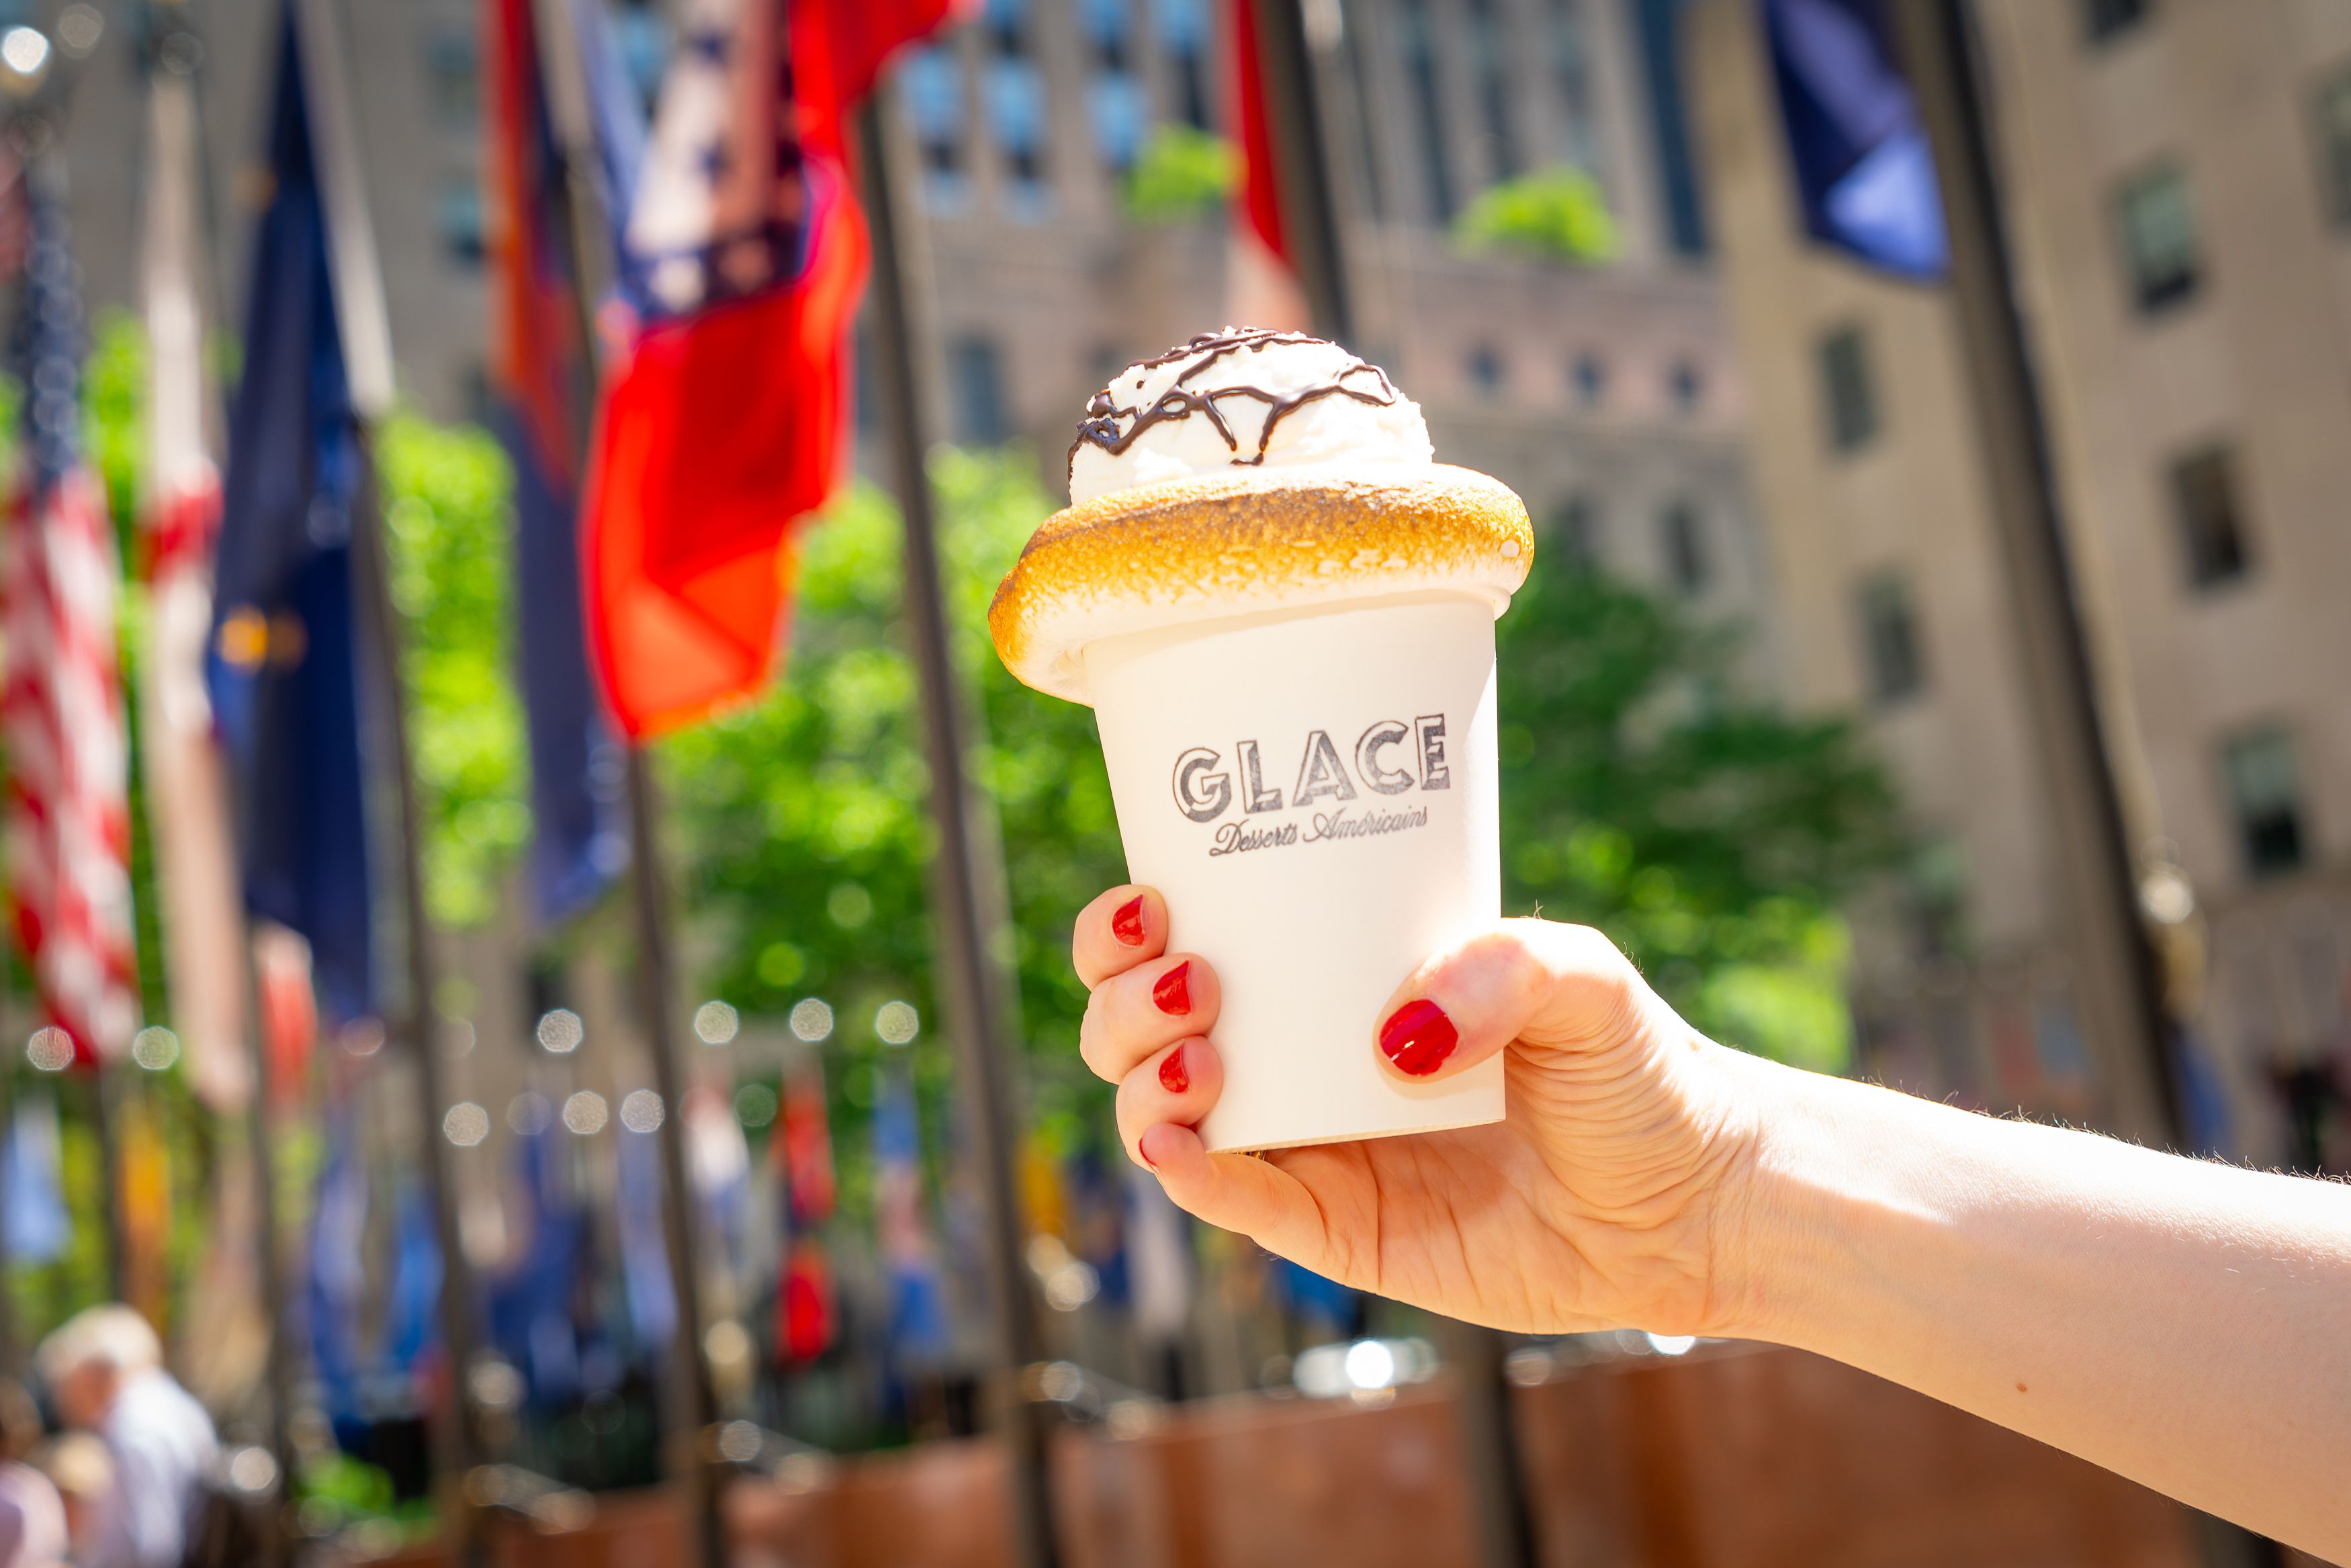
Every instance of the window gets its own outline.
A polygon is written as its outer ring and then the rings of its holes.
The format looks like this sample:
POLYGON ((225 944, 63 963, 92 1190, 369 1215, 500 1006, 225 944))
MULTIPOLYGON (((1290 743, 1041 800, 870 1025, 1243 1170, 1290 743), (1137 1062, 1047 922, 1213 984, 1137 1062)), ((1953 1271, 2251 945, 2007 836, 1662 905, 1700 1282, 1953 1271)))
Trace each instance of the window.
POLYGON ((1879 427, 1865 331, 1856 325, 1830 331, 1820 342, 1819 355, 1829 443, 1835 452, 1854 452, 1874 441, 1879 427))
POLYGON ((1005 384, 998 347, 991 337, 969 334, 954 339, 948 346, 949 369, 957 441, 969 445, 994 445, 1006 440, 1010 432, 1004 390, 1005 384))
POLYGON ((2250 567, 2231 449, 2216 445, 2192 453, 2175 462, 2170 472, 2173 501, 2189 583, 2198 589, 2213 587, 2241 577, 2250 567))
POLYGON ((1147 97, 1142 81, 1134 69, 1134 35, 1133 0, 1081 0, 1079 15, 1095 72, 1087 88, 1089 115, 1104 165, 1115 174, 1125 172, 1138 157, 1151 120, 1147 97))
POLYGON ((2085 32, 2092 43, 2102 43, 2131 27, 2145 19, 2149 9, 2148 0, 2082 0, 2085 32))
POLYGON ((1474 389, 1481 398, 1498 397, 1503 389, 1506 378, 1506 369, 1499 354, 1490 345, 1479 345, 1471 350, 1467 360, 1468 377, 1474 389))
POLYGON ((1497 0, 1468 0, 1468 47, 1478 91, 1489 172, 1496 181, 1510 179, 1520 171, 1520 162, 1511 116, 1512 92, 1509 74, 1510 47, 1497 0))
POLYGON ((1337 0, 1342 42, 1345 52, 1354 142, 1352 161, 1363 216, 1377 223, 1384 217, 1385 202, 1378 151, 1381 140, 1375 126, 1375 95, 1365 43, 1366 25, 1361 15, 1362 0, 1337 0))
POLYGON ((2351 69, 2341 70, 2320 88, 2314 105, 2319 163, 2325 209, 2330 222, 2338 228, 2351 229, 2351 69))
POLYGON ((2223 766, 2247 873, 2257 877, 2289 871, 2304 864, 2304 835, 2297 761, 2291 736, 2281 728, 2268 727, 2239 736, 2223 746, 2223 766))
POLYGON ((2177 167, 2164 166, 2126 182, 2116 196, 2116 213, 2129 284, 2136 306, 2144 315, 2154 315, 2179 306, 2193 296, 2199 282, 2200 265, 2198 243, 2184 176, 2177 167))
POLYGON ((1668 373, 1668 390, 1670 399, 1677 412, 1688 416, 1697 410, 1703 396, 1704 385, 1702 372, 1694 361, 1685 358, 1675 361, 1668 373))
POLYGON ((1580 0, 1551 0, 1548 7, 1552 75, 1557 97, 1561 131, 1559 154, 1564 161, 1594 172, 1599 167, 1596 112, 1593 100, 1589 58, 1580 0))
POLYGON ((478 266, 486 254, 484 208, 478 183, 470 174, 446 176, 438 190, 435 204, 436 224, 444 248, 449 256, 464 266, 478 266))
POLYGON ((1865 668, 1872 700, 1880 706, 1891 706, 1919 694, 1925 688, 1925 670, 1907 580, 1899 575, 1887 572, 1863 583, 1857 596, 1865 668))
POLYGON ((1171 78, 1171 94, 1178 119, 1201 130, 1214 130, 1207 93, 1209 31, 1207 0, 1153 0, 1154 16, 1171 78))
POLYGON ((983 91, 990 129, 1003 155, 1008 181, 1008 205, 1012 215, 1022 222, 1041 222, 1050 215, 1051 193, 1045 178, 1045 148, 1048 131, 1048 109, 1043 78, 1031 54, 1030 6, 1028 0, 987 0, 984 15, 984 32, 990 56, 985 67, 983 91))
POLYGON ((1587 409, 1598 407, 1604 399, 1607 381, 1606 363, 1596 354, 1588 351, 1577 355, 1571 368, 1571 377, 1577 403, 1587 409))
POLYGON ((1435 28, 1427 0, 1400 0, 1401 52, 1421 154, 1429 218, 1439 226, 1449 223, 1455 213, 1456 200, 1447 162, 1444 116, 1436 55, 1435 28))
POLYGON ((1677 590, 1692 596, 1703 590, 1710 577, 1710 566, 1699 514, 1687 501, 1668 504, 1660 514, 1659 527, 1662 549, 1667 576, 1677 590))
POLYGON ((1133 0, 1081 0, 1077 9, 1095 68, 1103 72, 1126 73, 1133 68, 1133 0))
POLYGON ((968 209, 972 186, 966 167, 967 109, 963 72, 958 59, 951 48, 935 46, 911 52, 900 73, 903 100, 919 148, 925 201, 935 213, 954 213, 968 209))
POLYGON ((429 77, 434 117, 447 129, 470 128, 477 119, 479 104, 479 68, 477 42, 471 28, 445 26, 435 29, 430 36, 427 47, 429 77))
POLYGON ((1575 494, 1564 499, 1553 513, 1552 531, 1559 547, 1564 551, 1572 566, 1578 570, 1591 570, 1598 566, 1601 553, 1601 522, 1596 504, 1588 495, 1575 494))

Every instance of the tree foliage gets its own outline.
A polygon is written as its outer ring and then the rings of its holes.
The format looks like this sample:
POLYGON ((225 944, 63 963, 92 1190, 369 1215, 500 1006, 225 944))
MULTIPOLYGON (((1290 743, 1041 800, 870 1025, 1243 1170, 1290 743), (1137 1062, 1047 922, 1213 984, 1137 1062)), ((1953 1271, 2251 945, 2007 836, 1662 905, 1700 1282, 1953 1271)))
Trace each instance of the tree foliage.
POLYGON ((1142 223, 1178 223, 1214 211, 1231 196, 1238 180, 1238 155, 1229 140, 1186 124, 1173 123, 1156 126, 1123 182, 1121 196, 1127 216, 1142 223))
POLYGON ((1892 786, 1846 722, 1794 719, 1743 692, 1729 675, 1730 637, 1697 628, 1676 607, 1585 570, 1539 556, 1536 571, 1499 628, 1505 870, 1509 907, 1599 925, 1698 1023, 1734 1044, 1832 1070, 1845 1064, 1849 1031, 1842 1001, 1845 941, 1836 906, 1896 849, 1892 786))
POLYGON ((1605 261, 1616 254, 1617 237, 1603 191, 1588 171, 1562 164, 1497 183, 1483 191, 1455 220, 1455 236, 1465 248, 1475 251, 1508 250, 1543 260, 1585 265, 1605 261))
MULTIPOLYGON (((671 739, 664 757, 690 899, 705 927, 705 987, 755 1012, 780 1012, 803 995, 829 999, 843 1022, 833 1049, 852 1106, 870 1106, 880 1056, 869 1023, 881 1002, 908 1000, 934 1024, 927 861, 934 851, 918 689, 904 649, 900 530, 895 507, 875 489, 859 486, 806 536, 791 649, 785 676, 759 702, 671 739)), ((943 452, 933 463, 958 670, 977 700, 972 773, 997 805, 1010 888, 1013 954, 1038 1114, 1053 1119, 1085 1114, 1095 1096, 1073 1052, 1085 996, 1067 964, 1067 937, 1076 909, 1124 872, 1091 711, 1019 686, 997 661, 984 629, 987 597, 1050 505, 1025 456, 943 452)), ((953 1069, 934 1030, 915 1052, 918 1080, 935 1092, 953 1069)))
POLYGON ((405 679, 425 832, 424 877, 427 907, 437 924, 458 927, 479 925, 496 914, 502 880, 529 840, 528 769, 521 707, 514 675, 510 469, 497 441, 476 427, 439 425, 403 412, 382 425, 376 446, 395 605, 403 619, 405 679))

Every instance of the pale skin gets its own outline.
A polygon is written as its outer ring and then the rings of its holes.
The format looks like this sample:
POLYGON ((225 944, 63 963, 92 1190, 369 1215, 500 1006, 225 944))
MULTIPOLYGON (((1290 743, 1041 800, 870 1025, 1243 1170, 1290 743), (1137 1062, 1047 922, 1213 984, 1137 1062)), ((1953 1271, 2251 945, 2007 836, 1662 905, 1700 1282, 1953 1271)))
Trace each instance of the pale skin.
POLYGON ((2182 1501, 2324 1558, 2351 1559, 2351 1187, 2180 1158, 2086 1133, 1998 1119, 1770 1063, 1702 1039, 1596 931, 1539 920, 1507 920, 1427 961, 1376 1014, 1434 1002, 1458 1042, 1431 1064, 1445 1026, 1421 1027, 1409 1049, 1374 1057, 1434 1082, 1504 1052, 1509 1118, 1489 1127, 1249 1155, 1207 1153, 1194 1128, 1220 1092, 1215 975, 1201 958, 1166 951, 1167 910, 1156 891, 1122 887, 1102 896, 1075 922, 1072 957, 1092 994, 1081 1045, 1089 1067, 1115 1085, 1121 1140, 1186 1211, 1340 1282, 1479 1324, 1536 1334, 1616 1328, 1782 1342, 1837 1358, 2066 1449, 2182 1501))

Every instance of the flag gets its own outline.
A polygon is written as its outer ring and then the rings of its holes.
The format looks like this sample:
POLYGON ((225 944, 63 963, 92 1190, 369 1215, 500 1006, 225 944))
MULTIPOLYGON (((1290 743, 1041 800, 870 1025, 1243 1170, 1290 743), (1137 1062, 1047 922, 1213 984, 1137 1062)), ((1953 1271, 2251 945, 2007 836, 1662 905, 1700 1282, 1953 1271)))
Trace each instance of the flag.
POLYGON ((169 1324, 172 1303, 169 1249, 172 1211, 172 1174, 160 1109, 152 1094, 139 1093, 124 1096, 117 1123, 119 1215, 127 1276, 120 1288, 123 1298, 158 1326, 169 1324))
POLYGON ((71 1039, 77 1059, 89 1064, 123 1052, 138 1025, 137 973, 132 940, 127 753, 116 649, 117 548, 103 491, 79 450, 82 323, 62 192, 38 177, 22 182, 30 236, 14 345, 15 368, 26 390, 16 484, 0 553, 0 639, 5 639, 5 676, 0 676, 0 727, 6 751, 8 867, 17 932, 46 1014, 71 1039))
POLYGON ((285 8, 269 134, 270 200, 256 236, 242 378, 233 403, 207 680, 236 783, 246 907, 306 938, 319 991, 337 1024, 371 1012, 374 1005, 370 859, 363 794, 358 668, 350 556, 350 513, 365 472, 331 291, 321 191, 313 160, 292 5, 285 8))
POLYGON ((1126 1248, 1132 1316, 1138 1336, 1155 1345, 1182 1340, 1190 1322, 1192 1278, 1188 1220, 1166 1195, 1158 1179, 1143 1168, 1129 1161, 1126 1171, 1126 1248))
POLYGON ((577 282, 568 263, 562 235, 561 168, 539 82, 539 46, 532 0, 492 0, 483 11, 492 333, 488 379, 498 407, 493 420, 513 466, 518 656, 531 761, 535 834, 530 866, 535 903, 541 922, 555 923, 593 903, 624 866, 629 845, 621 796, 622 764, 589 669, 575 521, 580 493, 577 456, 587 389, 577 282))
POLYGON ((680 19, 681 46, 664 86, 652 134, 632 163, 630 109, 607 62, 586 72, 602 133, 619 279, 583 522, 590 643, 610 706, 630 737, 652 737, 758 691, 774 664, 788 608, 790 527, 826 501, 841 471, 851 358, 845 338, 865 276, 868 241, 843 158, 843 115, 893 48, 942 20, 949 6, 932 0, 686 0, 680 19))
POLYGON ((1948 269, 1948 251, 1933 153, 1917 118, 1914 97, 1895 59, 1885 0, 1763 0, 1763 13, 1790 158, 1806 231, 1814 238, 1882 269, 1920 280, 1940 280, 1948 269))
POLYGON ((628 1315, 638 1352, 657 1364, 667 1352, 676 1331, 678 1308, 668 1258, 662 1211, 663 1177, 656 1133, 633 1131, 623 1125, 618 1151, 615 1217, 628 1315))
MULTIPOLYGON (((510 1189, 522 1241, 487 1283, 488 1337, 509 1364, 522 1372, 533 1404, 542 1408, 562 1404, 575 1394, 579 1386, 578 1304, 590 1236, 590 1220, 569 1186, 567 1152, 553 1127, 553 1112, 543 1097, 533 1093, 518 1097, 508 1122, 517 1127, 510 1189)), ((618 1209, 625 1259, 631 1209, 628 1157, 623 1149, 618 1209)))
POLYGON ((778 1133, 770 1139, 770 1158, 778 1164, 786 1190, 785 1257, 777 1293, 776 1345, 789 1360, 810 1361, 831 1348, 839 1333, 839 1313, 833 1269, 822 1231, 834 1209, 837 1187, 820 1059, 812 1051, 786 1075, 778 1133))
POLYGON ((148 150, 141 277, 148 341, 147 468, 142 510, 142 556, 148 587, 147 643, 141 667, 141 758, 156 866, 171 1019, 185 1048, 189 1080, 197 1096, 215 1112, 234 1112, 249 1101, 253 1074, 244 1046, 244 962, 228 805, 204 669, 213 615, 211 564, 222 496, 208 434, 209 391, 204 364, 205 317, 198 231, 198 129, 193 80, 184 74, 157 66, 148 75, 148 150))
POLYGON ((1268 0, 1228 0, 1227 25, 1231 48, 1232 130, 1240 153, 1239 199, 1234 204, 1228 310, 1230 320, 1287 330, 1301 330, 1312 327, 1309 307, 1297 274, 1271 119, 1270 99, 1281 87, 1266 79, 1259 41, 1257 8, 1268 0))
POLYGON ((63 1199, 61 1136, 57 1101, 45 1094, 22 1097, 16 1106, 5 1151, 5 1226, 0 1228, 8 1260, 46 1264, 63 1255, 71 1241, 72 1222, 63 1199))
POLYGON ((946 1355, 950 1344, 945 1293, 925 1196, 918 1118, 911 1077, 904 1071, 888 1072, 874 1106, 872 1127, 877 1240, 888 1293, 888 1342, 892 1361, 901 1369, 935 1366, 946 1355))

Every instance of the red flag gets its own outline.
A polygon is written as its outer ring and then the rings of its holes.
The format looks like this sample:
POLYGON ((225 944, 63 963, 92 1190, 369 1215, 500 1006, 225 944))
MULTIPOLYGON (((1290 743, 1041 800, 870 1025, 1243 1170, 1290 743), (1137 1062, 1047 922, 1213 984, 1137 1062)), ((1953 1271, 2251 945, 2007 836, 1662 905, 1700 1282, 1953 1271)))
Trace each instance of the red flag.
POLYGON ((1241 152, 1240 199, 1234 206, 1234 230, 1228 305, 1230 321, 1297 331, 1311 327, 1309 309, 1295 272, 1295 260, 1288 235, 1258 28, 1257 0, 1228 0, 1227 19, 1232 51, 1233 130, 1241 152))
POLYGON ((868 241, 843 157, 842 117, 893 50, 946 16, 944 0, 692 0, 642 167, 629 176, 620 241, 622 282, 584 515, 591 643, 611 710, 633 739, 659 734, 758 691, 775 661, 789 603, 790 527, 827 500, 841 471, 850 365, 845 338, 865 276, 868 241))

